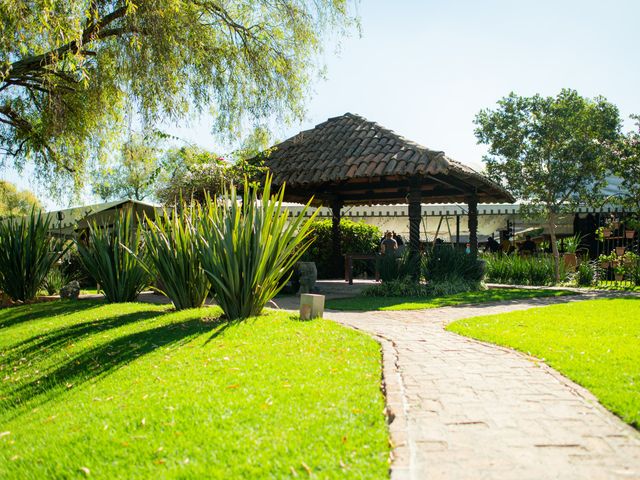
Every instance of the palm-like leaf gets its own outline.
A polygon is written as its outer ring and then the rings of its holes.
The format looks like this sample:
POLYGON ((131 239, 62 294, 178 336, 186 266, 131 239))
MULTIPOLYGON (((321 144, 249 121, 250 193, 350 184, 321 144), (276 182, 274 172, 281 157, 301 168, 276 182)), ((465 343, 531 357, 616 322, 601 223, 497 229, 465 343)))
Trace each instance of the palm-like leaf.
POLYGON ((149 285, 149 276, 146 270, 137 260, 143 253, 140 230, 132 219, 131 211, 126 211, 119 214, 112 226, 91 224, 87 242, 77 241, 77 248, 81 259, 85 267, 99 284, 106 298, 109 303, 126 302, 135 300, 141 291, 149 285))
POLYGON ((202 267, 195 228, 191 220, 193 209, 184 203, 179 216, 176 208, 170 211, 165 210, 162 218, 155 222, 147 218, 146 222, 147 228, 144 233, 145 245, 148 254, 141 261, 149 273, 157 276, 161 282, 163 289, 159 289, 163 294, 170 298, 177 310, 199 307, 203 306, 210 289, 210 283, 202 267))
POLYGON ((55 239, 49 233, 50 219, 34 209, 29 215, 23 218, 10 218, 0 223, 0 289, 14 300, 23 301, 33 300, 43 284, 51 268, 60 258, 68 247, 62 239, 55 239))
POLYGON ((265 181, 260 201, 256 191, 245 181, 242 202, 234 186, 219 199, 215 200, 208 198, 200 211, 198 229, 200 233, 200 250, 203 266, 211 282, 213 295, 229 319, 243 319, 260 313, 268 301, 275 296, 282 287, 294 265, 310 244, 311 225, 316 213, 305 219, 309 203, 298 215, 290 217, 289 211, 282 206, 284 189, 271 196, 271 177, 265 181))

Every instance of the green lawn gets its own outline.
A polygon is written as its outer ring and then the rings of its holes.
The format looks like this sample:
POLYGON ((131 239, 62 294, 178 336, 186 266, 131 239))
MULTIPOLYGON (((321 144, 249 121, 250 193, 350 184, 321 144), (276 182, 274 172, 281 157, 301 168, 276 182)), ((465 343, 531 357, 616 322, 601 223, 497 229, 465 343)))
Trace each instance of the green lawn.
POLYGON ((514 348, 542 359, 551 366, 592 392, 602 404, 633 426, 640 429, 640 298, 621 298, 584 301, 570 304, 561 304, 505 314, 479 317, 457 321, 447 327, 451 331, 485 341, 514 348))
POLYGON ((279 478, 311 475, 317 478, 386 478, 389 449, 380 384, 381 362, 379 345, 367 336, 323 319, 304 323, 287 314, 274 312, 230 326, 217 320, 221 310, 211 308, 174 312, 167 307, 136 303, 108 305, 95 301, 57 302, 0 310, 0 479, 76 478, 89 475, 93 478, 279 478))
POLYGON ((541 297, 571 295, 576 293, 570 291, 552 290, 519 289, 514 288, 495 288, 473 292, 469 292, 434 298, 398 297, 366 297, 362 296, 349 298, 328 300, 325 308, 338 310, 361 311, 388 310, 407 310, 430 309, 440 307, 491 302, 500 302, 518 299, 524 299, 541 297))

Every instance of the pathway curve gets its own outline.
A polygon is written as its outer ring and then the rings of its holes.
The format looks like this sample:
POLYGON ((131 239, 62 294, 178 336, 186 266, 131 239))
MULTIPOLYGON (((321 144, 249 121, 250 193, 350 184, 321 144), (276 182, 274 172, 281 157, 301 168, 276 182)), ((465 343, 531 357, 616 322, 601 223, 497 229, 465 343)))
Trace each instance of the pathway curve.
POLYGON ((576 296, 461 307, 448 307, 422 311, 372 312, 327 312, 325 316, 378 337, 383 345, 387 403, 393 418, 390 427, 395 457, 392 467, 392 479, 518 479, 640 479, 640 435, 602 407, 591 394, 540 362, 516 352, 476 341, 445 331, 443 327, 451 321, 479 315, 499 313, 576 300, 576 296))

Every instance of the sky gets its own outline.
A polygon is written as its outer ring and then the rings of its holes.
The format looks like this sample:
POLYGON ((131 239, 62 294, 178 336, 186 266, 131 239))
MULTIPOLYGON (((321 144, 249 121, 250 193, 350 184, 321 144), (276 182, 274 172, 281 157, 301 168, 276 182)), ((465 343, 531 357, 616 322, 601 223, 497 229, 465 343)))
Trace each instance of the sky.
MULTIPOLYGON (((535 0, 362 0, 357 8, 361 24, 361 36, 356 32, 342 41, 339 53, 329 44, 321 60, 326 64, 326 79, 314 81, 304 122, 276 128, 275 137, 282 140, 333 117, 349 112, 357 113, 431 149, 444 150, 448 156, 480 170, 485 148, 475 142, 473 119, 480 109, 494 107, 498 100, 512 91, 520 95, 557 95, 562 88, 573 88, 586 97, 603 96, 618 106, 627 131, 633 127, 628 115, 640 112, 640 64, 638 60, 640 0, 535 0)), ((211 119, 202 117, 181 128, 176 126, 167 129, 170 133, 218 152, 225 150, 210 133, 211 119)), ((43 198, 46 194, 28 181, 28 173, 22 176, 6 168, 0 176, 32 189, 43 198)), ((44 202, 49 208, 66 206, 64 200, 49 199, 44 202)))

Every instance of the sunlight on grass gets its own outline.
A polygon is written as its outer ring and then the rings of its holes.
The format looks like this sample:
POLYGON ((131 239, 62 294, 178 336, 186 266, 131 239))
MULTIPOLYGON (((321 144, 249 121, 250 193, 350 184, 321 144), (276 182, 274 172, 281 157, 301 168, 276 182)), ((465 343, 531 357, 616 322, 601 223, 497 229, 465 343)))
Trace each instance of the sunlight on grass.
POLYGON ((532 289, 500 288, 494 288, 486 290, 462 293, 434 298, 398 297, 366 297, 362 296, 350 298, 328 300, 325 308, 338 310, 359 311, 390 310, 410 310, 429 309, 457 305, 507 301, 518 299, 523 299, 554 296, 575 295, 572 291, 532 289))
POLYGON ((152 476, 190 478, 240 478, 308 476, 307 469, 321 478, 385 478, 388 468, 388 444, 380 382, 380 346, 369 337, 326 320, 301 322, 287 314, 273 312, 233 325, 218 321, 220 309, 206 308, 174 312, 163 306, 131 303, 107 305, 92 300, 34 305, 0 311, 0 434, 0 478, 56 478, 81 476, 86 468, 94 478, 148 478, 152 476))
POLYGON ((549 306, 504 314, 479 317, 457 321, 447 327, 450 331, 500 345, 514 348, 542 359, 554 368, 591 391, 602 404, 633 426, 640 429, 640 298, 623 298, 595 300, 549 306))

